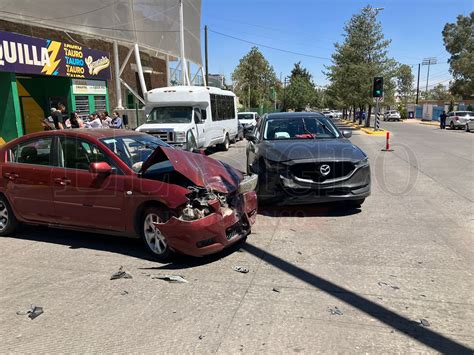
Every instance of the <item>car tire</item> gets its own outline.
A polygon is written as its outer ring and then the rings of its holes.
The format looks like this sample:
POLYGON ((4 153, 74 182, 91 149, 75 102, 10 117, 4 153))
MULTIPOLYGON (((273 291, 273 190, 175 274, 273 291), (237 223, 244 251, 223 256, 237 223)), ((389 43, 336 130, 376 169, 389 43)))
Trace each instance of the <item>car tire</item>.
POLYGON ((165 210, 161 208, 152 206, 145 209, 141 217, 140 223, 139 225, 141 237, 146 250, 151 254, 154 259, 160 262, 166 262, 170 260, 173 254, 166 241, 166 239, 156 226, 152 223, 160 223, 166 222, 169 218, 169 213, 165 210))
POLYGON ((451 130, 455 130, 455 126, 453 121, 451 121, 449 126, 451 130))
POLYGON ((353 200, 348 201, 348 205, 353 208, 360 208, 365 201, 365 198, 361 199, 353 200))
POLYGON ((228 151, 230 147, 230 141, 229 136, 227 133, 225 137, 224 143, 218 145, 219 149, 223 151, 228 151))
POLYGON ((465 126, 465 131, 468 132, 470 132, 469 124, 467 122, 465 126))
POLYGON ((197 145, 195 141, 194 136, 192 136, 192 138, 187 143, 186 151, 193 152, 197 151, 197 145))
POLYGON ((0 195, 0 236, 7 236, 12 234, 16 232, 19 226, 19 223, 14 214, 8 201, 4 195, 0 195))

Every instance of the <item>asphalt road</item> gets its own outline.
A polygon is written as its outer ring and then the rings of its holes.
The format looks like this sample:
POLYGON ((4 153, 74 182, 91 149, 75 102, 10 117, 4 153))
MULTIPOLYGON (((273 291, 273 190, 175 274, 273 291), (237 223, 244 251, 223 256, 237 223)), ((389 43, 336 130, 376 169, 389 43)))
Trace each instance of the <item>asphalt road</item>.
MULTIPOLYGON (((385 139, 355 132, 352 141, 368 153, 372 165, 373 191, 361 210, 349 210, 340 206, 315 206, 261 209, 252 234, 242 249, 235 248, 213 257, 198 259, 179 257, 174 264, 162 265, 147 260, 138 242, 94 235, 41 228, 27 228, 15 238, 0 238, 0 352, 131 352, 176 353, 317 353, 472 352, 474 341, 472 326, 474 320, 473 303, 473 183, 474 135, 458 131, 443 131, 416 123, 384 123, 393 133, 393 152, 381 152, 385 139), (15 313, 32 305, 43 306, 45 313, 33 320, 15 313), (190 282, 185 284, 171 284, 151 277, 166 274, 179 274, 190 282), (132 274, 134 279, 108 280, 121 264, 132 274), (246 266, 251 272, 244 274, 233 271, 232 266, 246 266)), ((240 142, 225 153, 219 152, 211 155, 243 169, 245 165, 245 142, 240 142)))

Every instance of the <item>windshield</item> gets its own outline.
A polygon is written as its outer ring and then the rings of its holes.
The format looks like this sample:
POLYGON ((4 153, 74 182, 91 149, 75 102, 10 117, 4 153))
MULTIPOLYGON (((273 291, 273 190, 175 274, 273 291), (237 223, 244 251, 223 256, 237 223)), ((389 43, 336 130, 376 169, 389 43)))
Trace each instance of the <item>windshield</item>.
POLYGON ((132 136, 128 136, 108 138, 101 139, 102 142, 126 164, 136 172, 139 172, 144 161, 146 161, 153 151, 159 146, 171 147, 159 138, 149 135, 134 135, 132 136))
POLYGON ((290 117, 288 118, 283 118, 267 119, 265 124, 264 135, 264 140, 304 139, 339 138, 341 134, 329 119, 321 117, 290 117))
POLYGON ((168 106, 166 107, 155 107, 149 114, 147 119, 147 123, 190 123, 192 119, 192 107, 178 106, 168 106))
POLYGON ((457 116, 461 117, 468 116, 474 116, 474 112, 472 111, 466 111, 464 112, 459 112, 458 111, 457 116))
POLYGON ((238 114, 238 119, 241 120, 252 120, 254 117, 254 115, 252 114, 238 114))

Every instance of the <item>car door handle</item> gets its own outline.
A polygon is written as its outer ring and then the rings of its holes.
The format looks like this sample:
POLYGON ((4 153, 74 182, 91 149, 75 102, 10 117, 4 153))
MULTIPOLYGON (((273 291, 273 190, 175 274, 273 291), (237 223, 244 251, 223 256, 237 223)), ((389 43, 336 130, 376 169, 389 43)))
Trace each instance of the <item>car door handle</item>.
POLYGON ((18 174, 14 173, 4 173, 3 176, 7 179, 11 181, 12 181, 18 178, 19 176, 18 174))
POLYGON ((71 180, 64 178, 56 178, 55 177, 54 182, 62 186, 65 186, 70 184, 71 182, 71 180))

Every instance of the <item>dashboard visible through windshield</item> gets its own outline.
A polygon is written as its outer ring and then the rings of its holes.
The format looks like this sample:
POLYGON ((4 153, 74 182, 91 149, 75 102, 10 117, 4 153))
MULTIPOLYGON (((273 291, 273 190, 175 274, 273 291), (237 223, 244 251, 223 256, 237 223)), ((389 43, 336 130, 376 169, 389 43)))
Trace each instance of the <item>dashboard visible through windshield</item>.
POLYGON ((192 107, 184 106, 168 106, 164 107, 155 107, 149 114, 146 123, 162 123, 173 124, 190 123, 192 119, 192 107))
POLYGON ((340 138, 340 134, 336 127, 328 119, 320 117, 291 117, 289 118, 282 118, 268 119, 265 123, 263 138, 267 140, 304 139, 340 138))

